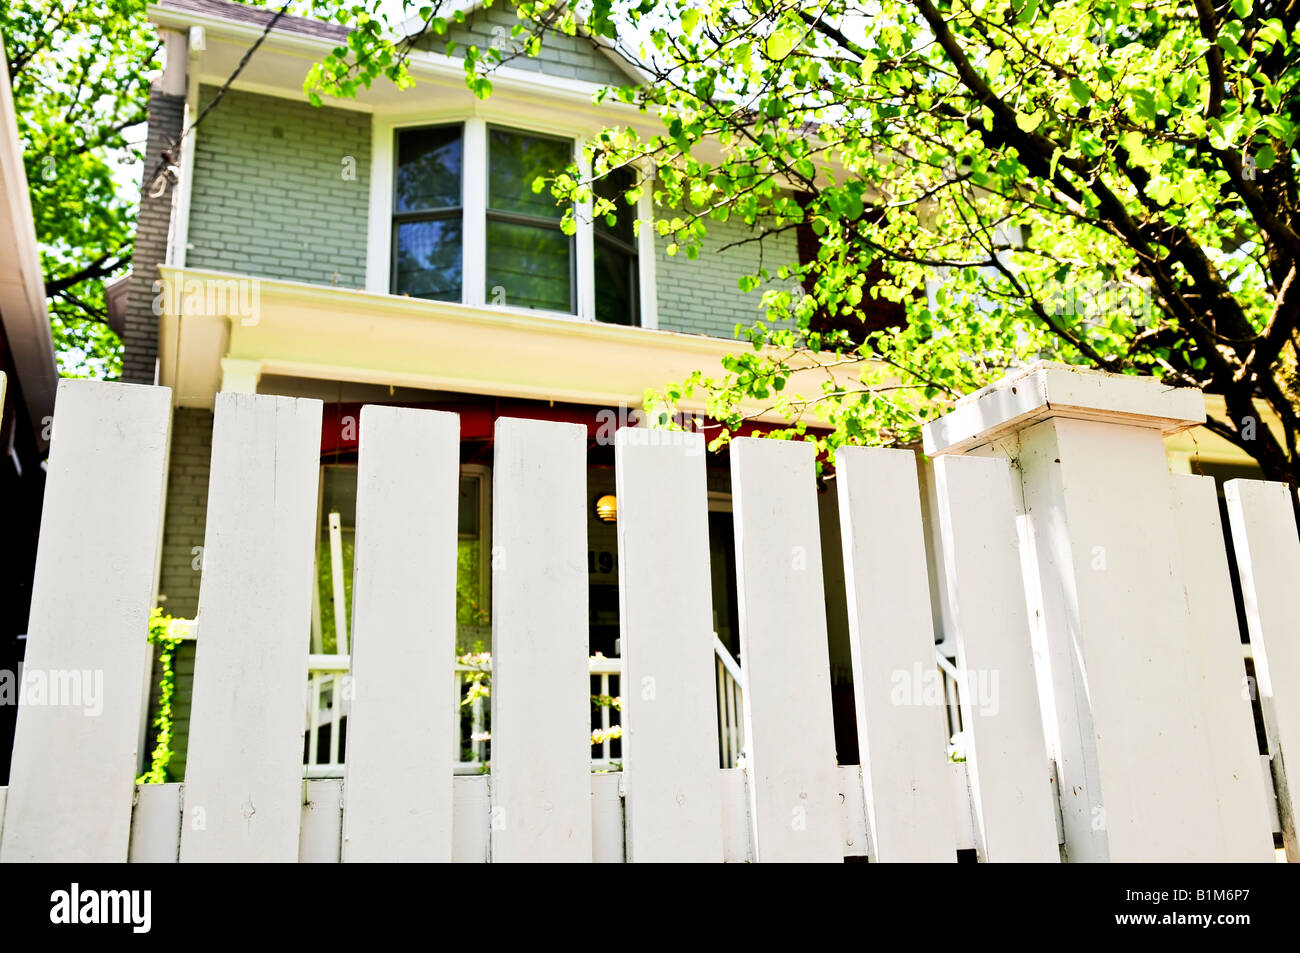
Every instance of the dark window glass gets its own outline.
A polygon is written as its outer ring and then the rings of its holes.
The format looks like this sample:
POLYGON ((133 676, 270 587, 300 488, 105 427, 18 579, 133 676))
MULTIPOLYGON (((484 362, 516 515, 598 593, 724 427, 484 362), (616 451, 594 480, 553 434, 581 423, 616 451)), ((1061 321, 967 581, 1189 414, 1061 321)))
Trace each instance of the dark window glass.
POLYGON ((462 138, 460 126, 402 130, 398 135, 398 156, 395 209, 399 212, 424 211, 461 207, 462 138))
POLYGON ((565 312, 572 312, 571 240, 559 230, 491 219, 487 222, 487 270, 488 302, 515 307, 542 309, 565 312))
POLYGON ((521 213, 559 221, 565 210, 557 204, 548 187, 538 192, 533 192, 533 181, 539 177, 549 177, 566 168, 572 160, 572 144, 568 141, 492 128, 489 132, 489 207, 499 211, 521 213))
POLYGON ((536 194, 531 185, 538 176, 551 176, 568 166, 572 159, 572 142, 490 127, 489 134, 486 288, 487 303, 571 313, 575 310, 573 268, 573 241, 560 230, 564 208, 557 205, 548 188, 536 194))
POLYGON ((396 136, 397 164, 394 189, 392 292, 399 294, 448 301, 460 301, 462 296, 462 131, 460 125, 399 130, 396 136))
POLYGON ((594 185, 594 192, 598 197, 610 199, 616 204, 613 211, 599 217, 594 224, 594 237, 596 318, 599 322, 626 325, 639 325, 638 258, 634 232, 635 210, 625 199, 625 193, 636 184, 631 170, 620 170, 602 177, 594 185))
POLYGON ((461 297, 462 231, 459 217, 455 219, 445 219, 400 223, 396 227, 395 282, 397 293, 416 297, 447 301, 459 301, 461 297))

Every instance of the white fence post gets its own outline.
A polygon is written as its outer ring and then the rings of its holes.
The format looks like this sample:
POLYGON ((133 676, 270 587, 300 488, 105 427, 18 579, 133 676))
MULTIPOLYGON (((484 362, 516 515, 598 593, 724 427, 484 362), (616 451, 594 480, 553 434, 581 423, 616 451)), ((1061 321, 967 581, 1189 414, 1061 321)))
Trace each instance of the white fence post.
POLYGON ((623 674, 621 681, 627 856, 629 861, 719 861, 723 860, 713 643, 704 435, 625 427, 616 434, 617 520, 623 674))
POLYGON ((59 382, 23 671, 24 692, 17 719, 0 861, 124 862, 128 855, 133 788, 147 675, 147 637, 163 499, 171 406, 169 388, 66 379, 59 382))
POLYGON ((491 853, 493 862, 536 861, 589 862, 593 859, 587 570, 586 428, 577 425, 500 417, 495 428, 492 564, 493 568, 491 728, 491 853))
POLYGON ((852 447, 838 450, 836 462, 859 747, 865 793, 869 855, 873 861, 956 862, 956 850, 943 698, 937 669, 915 454, 907 450, 852 447))
POLYGON ((843 861, 844 849, 835 755, 829 662, 812 444, 805 442, 740 437, 731 443, 731 458, 741 655, 745 678, 743 704, 755 856, 758 861, 843 861))
POLYGON ((1024 564, 1034 605, 1031 614, 1050 674, 1055 721, 1048 734, 1058 763, 1067 859, 1099 861, 1197 860, 1214 855, 1203 833, 1216 817, 1215 790, 1203 753, 1202 728, 1186 716, 1198 706, 1187 604, 1178 575, 1180 557, 1163 436, 1205 421, 1201 392, 1171 387, 1151 378, 1107 374, 1043 362, 1016 373, 960 402, 954 411, 924 428, 927 454, 968 453, 1011 458, 1017 471, 1024 530, 1024 564))
POLYGON ((1300 640, 1297 636, 1295 599, 1300 590, 1300 546, 1290 490, 1284 483, 1245 480, 1227 481, 1225 492, 1246 613, 1256 681, 1269 742, 1286 853, 1293 860, 1300 856, 1300 679, 1300 640))
POLYGON ((454 662, 459 480, 459 417, 451 413, 367 405, 361 410, 353 599, 352 697, 345 770, 342 860, 347 861, 450 861, 452 854, 452 776, 454 760, 448 747, 458 727, 444 714, 455 704, 446 671, 454 662))
POLYGON ((1016 530, 1011 478, 1007 463, 1000 459, 942 456, 933 461, 949 594, 955 629, 962 718, 980 859, 993 862, 1059 862, 1052 769, 1044 737, 1043 717, 1037 690, 1016 530))
POLYGON ((197 648, 181 837, 181 861, 233 860, 290 862, 298 860, 303 777, 302 752, 310 627, 322 404, 317 400, 222 392, 216 398, 197 648))

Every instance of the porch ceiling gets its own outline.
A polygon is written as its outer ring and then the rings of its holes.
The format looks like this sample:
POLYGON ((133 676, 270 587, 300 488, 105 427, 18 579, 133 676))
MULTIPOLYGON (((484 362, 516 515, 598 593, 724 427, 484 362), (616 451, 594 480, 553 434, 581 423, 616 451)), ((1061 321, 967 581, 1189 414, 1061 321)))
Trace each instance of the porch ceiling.
MULTIPOLYGON (((270 374, 334 381, 351 381, 463 393, 552 400, 606 406, 639 406, 645 389, 683 380, 696 370, 720 376, 723 356, 748 349, 749 344, 667 331, 606 325, 554 317, 194 269, 163 267, 161 276, 176 293, 160 295, 160 382, 172 388, 178 406, 210 407, 218 389, 249 389, 234 380, 237 372, 246 382, 270 374)), ((788 390, 810 396, 818 396, 828 375, 845 371, 809 364, 810 374, 797 376, 788 390)), ((683 409, 702 411, 702 402, 683 401, 683 409)))

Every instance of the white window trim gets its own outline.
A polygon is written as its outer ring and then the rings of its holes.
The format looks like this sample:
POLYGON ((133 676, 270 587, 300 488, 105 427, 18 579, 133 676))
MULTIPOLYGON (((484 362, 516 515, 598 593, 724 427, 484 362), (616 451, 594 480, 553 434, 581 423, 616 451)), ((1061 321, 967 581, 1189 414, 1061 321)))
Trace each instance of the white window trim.
MULTIPOLYGON (((572 139, 575 155, 593 130, 574 128, 557 129, 553 124, 536 123, 483 105, 470 114, 462 108, 444 111, 428 110, 412 116, 372 115, 372 145, 365 290, 379 294, 390 294, 395 131, 404 128, 461 123, 464 127, 462 167, 462 304, 498 312, 549 317, 595 324, 594 233, 590 201, 580 203, 576 211, 575 254, 576 314, 491 304, 486 300, 486 232, 488 147, 486 126, 492 125, 572 139)), ((637 240, 640 327, 658 328, 655 288, 655 244, 652 224, 653 206, 648 188, 638 205, 637 217, 644 220, 637 240)))

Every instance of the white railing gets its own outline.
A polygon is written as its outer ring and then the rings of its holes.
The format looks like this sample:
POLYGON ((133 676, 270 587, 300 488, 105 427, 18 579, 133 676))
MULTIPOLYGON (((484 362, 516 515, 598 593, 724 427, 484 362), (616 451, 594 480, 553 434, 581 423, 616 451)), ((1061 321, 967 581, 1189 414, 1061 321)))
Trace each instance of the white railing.
MULTIPOLYGON (((351 698, 348 683, 351 656, 343 654, 310 654, 308 676, 309 682, 304 763, 305 776, 310 779, 343 777, 345 750, 343 739, 351 698)), ((489 759, 490 732, 488 694, 473 689, 479 680, 470 676, 491 672, 490 655, 484 654, 467 663, 464 656, 453 665, 454 722, 458 728, 454 735, 455 773, 465 775, 484 772, 489 759), (468 710, 468 734, 464 729, 468 710)), ((620 694, 623 660, 597 655, 588 660, 593 694, 606 701, 592 704, 598 724, 592 729, 592 771, 620 770, 622 750, 615 752, 614 743, 621 740, 620 694)), ((739 665, 715 634, 714 645, 717 674, 717 719, 721 768, 736 767, 744 753, 743 702, 743 674, 739 665)))
POLYGON ((309 685, 307 700, 307 738, 305 758, 306 777, 311 778, 341 777, 344 772, 341 753, 343 722, 349 713, 351 697, 348 687, 351 658, 348 654, 310 654, 308 667, 309 685), (321 752, 321 735, 324 728, 329 728, 325 751, 321 752))
POLYGON ((723 768, 736 767, 743 754, 745 745, 742 702, 743 675, 739 665, 715 634, 714 643, 717 684, 717 699, 720 763, 723 768))

